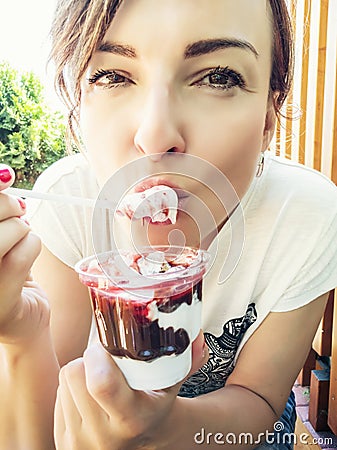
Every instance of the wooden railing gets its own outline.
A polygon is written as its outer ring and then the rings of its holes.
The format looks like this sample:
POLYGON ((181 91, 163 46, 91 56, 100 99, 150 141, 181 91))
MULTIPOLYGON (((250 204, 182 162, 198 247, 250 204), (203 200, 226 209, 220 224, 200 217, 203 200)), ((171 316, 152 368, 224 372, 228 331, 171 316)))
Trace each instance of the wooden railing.
MULTIPOLYGON (((283 109, 284 116, 278 124, 274 139, 271 145, 271 151, 277 154, 299 162, 322 172, 337 184, 337 0, 287 0, 293 19, 295 42, 295 71, 293 88, 283 109)), ((311 409, 315 413, 314 426, 320 422, 320 414, 325 414, 325 424, 329 425, 333 433, 337 435, 337 289, 334 296, 330 293, 330 302, 313 344, 316 356, 322 352, 329 353, 324 356, 331 356, 330 381, 328 385, 321 389, 320 381, 313 386, 311 373, 311 409)), ((313 369, 317 368, 317 362, 313 369)))
POLYGON ((295 48, 295 66, 294 85, 282 112, 289 118, 283 118, 278 125, 271 149, 275 153, 295 160, 321 171, 337 184, 337 40, 337 0, 288 0, 294 22, 295 48))

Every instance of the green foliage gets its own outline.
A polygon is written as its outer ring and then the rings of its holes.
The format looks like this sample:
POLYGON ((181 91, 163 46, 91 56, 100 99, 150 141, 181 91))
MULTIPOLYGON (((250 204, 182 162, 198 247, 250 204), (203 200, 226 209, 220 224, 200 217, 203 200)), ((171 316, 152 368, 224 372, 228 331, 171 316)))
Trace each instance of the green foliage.
POLYGON ((2 62, 0 66, 0 161, 11 166, 16 171, 16 185, 22 187, 31 187, 39 174, 54 162, 66 154, 65 135, 65 124, 61 113, 52 111, 46 104, 43 95, 43 87, 40 81, 32 72, 20 74, 17 70, 10 67, 8 63, 2 62))

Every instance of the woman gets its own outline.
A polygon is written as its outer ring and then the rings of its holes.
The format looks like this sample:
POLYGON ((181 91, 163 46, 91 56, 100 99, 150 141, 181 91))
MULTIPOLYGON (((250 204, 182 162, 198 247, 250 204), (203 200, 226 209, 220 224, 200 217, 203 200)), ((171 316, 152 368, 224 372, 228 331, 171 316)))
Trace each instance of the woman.
MULTIPOLYGON (((59 0, 52 32, 58 88, 68 103, 73 134, 84 148, 83 153, 59 161, 40 178, 35 188, 57 193, 94 198, 102 186, 116 171, 145 156, 159 169, 167 153, 186 154, 206 161, 227 177, 241 201, 245 224, 244 246, 234 270, 223 283, 217 283, 228 244, 228 217, 206 190, 182 180, 183 186, 206 203, 215 218, 219 251, 204 284, 203 332, 194 344, 194 364, 187 381, 164 391, 145 393, 131 390, 110 357, 98 345, 87 348, 91 321, 90 304, 85 290, 72 267, 79 258, 91 253, 90 212, 43 202, 36 206, 30 220, 33 229, 45 242, 39 258, 39 240, 27 224, 17 218, 25 212, 21 201, 1 194, 1 260, 1 347, 3 362, 1 372, 2 403, 0 440, 2 448, 28 449, 53 448, 53 423, 56 449, 134 449, 138 448, 191 449, 203 445, 213 449, 226 442, 236 447, 254 448, 262 445, 274 448, 291 448, 291 439, 269 433, 283 429, 283 436, 293 431, 295 416, 291 387, 305 360, 326 303, 327 292, 337 285, 337 188, 319 173, 265 153, 272 137, 277 115, 289 90, 291 78, 291 34, 284 0, 146 0, 102 1, 59 0), (34 260, 33 280, 29 271, 34 260)), ((176 226, 196 245, 199 238, 184 215, 178 215, 176 226)), ((172 227, 149 225, 150 242, 164 241, 172 227)), ((3 190, 14 180, 5 166, 0 173, 3 190)))

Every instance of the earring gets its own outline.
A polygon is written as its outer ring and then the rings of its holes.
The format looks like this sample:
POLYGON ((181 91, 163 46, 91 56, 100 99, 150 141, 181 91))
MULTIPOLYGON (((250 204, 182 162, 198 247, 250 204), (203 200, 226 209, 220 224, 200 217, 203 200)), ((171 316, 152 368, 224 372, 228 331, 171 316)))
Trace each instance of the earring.
POLYGON ((262 152, 260 156, 259 162, 257 168, 256 177, 260 177, 262 175, 264 167, 265 157, 264 152, 262 152))

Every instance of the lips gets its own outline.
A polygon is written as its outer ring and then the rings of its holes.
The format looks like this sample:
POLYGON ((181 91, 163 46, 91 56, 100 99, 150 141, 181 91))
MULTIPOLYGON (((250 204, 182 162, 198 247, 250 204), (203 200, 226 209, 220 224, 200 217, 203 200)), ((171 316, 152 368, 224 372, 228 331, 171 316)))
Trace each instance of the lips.
POLYGON ((137 185, 135 186, 134 191, 137 192, 142 192, 155 186, 157 186, 161 185, 169 187, 175 190, 175 189, 179 189, 179 186, 176 185, 167 180, 163 179, 157 179, 151 178, 153 179, 148 179, 143 181, 137 185))
POLYGON ((134 191, 136 193, 142 192, 146 190, 151 189, 152 187, 161 185, 162 186, 166 186, 174 190, 178 196, 178 200, 182 200, 187 198, 188 196, 189 198, 189 193, 177 185, 167 180, 163 179, 150 179, 145 181, 144 181, 135 186, 134 191))

